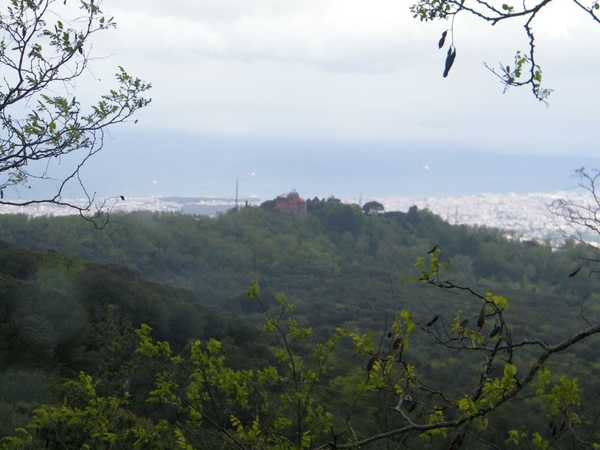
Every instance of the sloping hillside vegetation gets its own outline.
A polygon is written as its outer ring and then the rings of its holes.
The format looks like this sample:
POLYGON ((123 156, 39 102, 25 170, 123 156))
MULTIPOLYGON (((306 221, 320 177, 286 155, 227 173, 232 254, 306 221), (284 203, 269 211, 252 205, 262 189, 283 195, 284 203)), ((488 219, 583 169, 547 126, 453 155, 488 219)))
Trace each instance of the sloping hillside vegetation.
POLYGON ((157 337, 169 341, 176 351, 184 350, 190 339, 214 338, 228 340, 243 353, 259 338, 256 329, 244 322, 201 305, 193 293, 144 279, 138 273, 121 266, 92 263, 54 251, 32 252, 12 244, 0 243, 0 417, 0 434, 5 435, 22 426, 33 408, 44 402, 60 401, 63 394, 61 386, 64 381, 77 378, 81 370, 101 381, 101 392, 123 392, 126 381, 134 394, 130 402, 137 413, 147 413, 146 397, 153 381, 135 357, 136 340, 134 330, 143 323, 151 325, 157 337))
MULTIPOLYGON (((139 212, 112 215, 108 227, 98 231, 78 217, 28 217, 24 215, 0 216, 0 281, 0 371, 0 406, 6 419, 0 431, 4 436, 25 423, 35 405, 60 401, 64 380, 75 380, 82 371, 101 381, 97 391, 103 395, 129 395, 129 413, 156 423, 161 417, 176 425, 178 416, 173 407, 146 403, 159 363, 134 352, 138 341, 134 331, 147 323, 152 329, 152 338, 170 343, 173 354, 188 354, 190 341, 216 339, 224 345, 227 367, 238 368, 278 364, 271 350, 278 342, 260 332, 260 326, 282 306, 278 293, 285 293, 285 304, 294 304, 293 321, 310 330, 295 347, 298 357, 307 358, 315 344, 343 333, 314 393, 315 400, 331 409, 333 428, 344 429, 351 410, 356 440, 397 426, 388 414, 399 399, 389 392, 383 401, 381 391, 360 394, 360 387, 370 376, 365 367, 388 354, 400 332, 393 325, 403 310, 410 311, 410 322, 417 326, 398 362, 406 358, 431 389, 459 399, 480 371, 481 357, 440 344, 440 337, 458 335, 457 320, 468 320, 486 342, 521 342, 536 340, 557 344, 598 319, 598 281, 585 273, 568 277, 581 258, 593 258, 594 251, 568 242, 558 250, 537 242, 520 242, 498 230, 450 225, 426 210, 365 215, 357 205, 346 205, 333 199, 308 201, 308 218, 267 207, 241 209, 215 217, 139 212), (428 276, 429 283, 401 283, 401 276, 415 274, 416 258, 425 257, 435 245, 442 250, 430 253, 441 261, 449 260, 449 269, 428 276), (510 304, 501 321, 488 310, 489 320, 477 329, 474 324, 481 318, 482 301, 463 288, 468 286, 485 297, 487 291, 505 297, 510 304), (252 281, 260 285, 260 301, 250 301, 246 293, 252 281), (436 280, 451 280, 449 289, 436 288, 436 280)), ((502 449, 511 430, 536 431, 557 445, 570 439, 568 433, 544 422, 546 416, 538 401, 525 399, 490 413, 490 428, 469 432, 470 448, 488 448, 484 442, 494 442, 502 449)), ((551 372, 577 378, 584 399, 597 395, 596 337, 592 337, 547 362, 551 372)), ((451 437, 414 433, 393 442, 415 448, 447 448, 451 437)), ((539 354, 537 347, 525 345, 503 362, 521 369, 532 365, 539 354)), ((196 447, 205 437, 186 434, 196 447)), ((503 377, 500 364, 487 375, 503 377)), ((595 433, 595 422, 588 421, 586 433, 595 433)), ((586 402, 587 419, 596 409, 586 402)), ((375 445, 391 445, 388 439, 375 445)))

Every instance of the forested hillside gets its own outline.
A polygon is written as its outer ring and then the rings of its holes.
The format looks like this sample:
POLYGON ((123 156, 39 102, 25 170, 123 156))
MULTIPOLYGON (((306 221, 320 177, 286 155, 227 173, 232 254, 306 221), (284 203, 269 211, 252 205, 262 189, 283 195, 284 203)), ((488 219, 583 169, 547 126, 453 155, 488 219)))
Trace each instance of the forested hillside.
POLYGON ((533 291, 547 288, 557 293, 583 294, 593 280, 565 279, 579 257, 587 255, 584 249, 568 244, 558 253, 542 243, 530 242, 521 243, 505 239, 499 230, 450 225, 428 211, 419 211, 414 207, 407 213, 396 212, 366 216, 357 205, 346 205, 332 199, 328 201, 309 201, 309 215, 305 220, 282 211, 263 208, 249 208, 215 217, 139 212, 111 215, 109 227, 99 231, 77 217, 30 218, 22 214, 0 217, 0 239, 37 251, 55 250, 92 261, 122 265, 158 281, 195 291, 205 303, 228 309, 227 301, 243 292, 251 279, 278 290, 313 289, 315 279, 337 279, 345 270, 361 274, 360 266, 368 273, 367 279, 373 281, 372 271, 380 271, 385 280, 388 273, 395 279, 411 270, 416 257, 424 255, 433 245, 440 245, 444 256, 452 260, 452 277, 466 283, 482 281, 504 287, 515 287, 533 291))
MULTIPOLYGON (((171 406, 149 403, 155 372, 168 369, 171 356, 182 355, 185 361, 193 339, 220 341, 221 350, 206 348, 212 373, 253 367, 279 367, 280 375, 303 359, 302 369, 292 370, 284 380, 254 387, 257 405, 294 378, 296 390, 312 402, 302 403, 305 412, 298 424, 311 418, 298 439, 311 449, 330 441, 345 429, 336 445, 357 441, 398 427, 403 418, 393 411, 399 398, 418 404, 415 422, 432 422, 444 410, 449 420, 463 420, 451 410, 473 385, 498 376, 507 391, 515 387, 510 376, 513 364, 519 375, 531 367, 543 347, 540 342, 557 344, 598 319, 598 283, 595 276, 568 276, 582 259, 594 256, 593 251, 568 241, 558 252, 543 243, 510 240, 499 230, 450 225, 426 210, 365 214, 357 205, 346 205, 332 198, 309 200, 307 218, 271 208, 269 201, 261 207, 231 211, 215 218, 146 212, 110 215, 109 225, 100 231, 78 217, 0 216, 0 388, 3 422, 0 433, 9 436, 14 428, 24 425, 34 405, 59 401, 74 390, 60 387, 65 380, 77 379, 80 370, 100 381, 98 395, 131 397, 118 407, 131 413, 131 421, 162 437, 155 439, 156 449, 175 440, 185 448, 181 435, 166 432, 166 429, 185 431, 187 442, 195 448, 205 448, 184 402, 177 407, 172 399, 182 394, 165 384, 153 395, 171 406), (330 342, 328 358, 308 358, 318 343, 330 342), (146 324, 153 329, 150 332, 137 331, 150 360, 135 352, 138 343, 135 330, 146 324), (170 350, 152 350, 151 338, 170 343, 170 350), (398 382, 389 384, 393 373, 397 380, 410 378, 401 394, 398 382), (308 376, 320 380, 307 392, 303 391, 308 376), (480 381, 482 361, 489 366, 480 381), (168 424, 159 430, 155 428, 162 418, 168 424), (267 330, 276 334, 259 332, 267 319, 267 330), (288 355, 271 351, 280 346, 288 355), (247 291, 253 281, 261 287, 247 291), (188 429, 180 423, 186 413, 188 429)), ((455 433, 472 448, 504 448, 510 430, 518 430, 522 443, 533 446, 534 432, 560 449, 571 439, 570 427, 586 435, 585 442, 596 440, 595 403, 587 401, 597 395, 596 338, 592 336, 547 361, 548 378, 559 384, 559 375, 577 378, 584 401, 553 412, 542 399, 525 392, 519 400, 485 414, 490 424, 484 426, 474 419, 448 427, 448 434, 414 428, 412 433, 380 437, 371 444, 379 448, 403 443, 412 448, 447 448, 455 433)), ((229 411, 226 422, 238 434, 226 443, 251 442, 252 415, 239 398, 213 417, 210 445, 219 446, 219 414, 229 411)), ((198 361, 173 368, 184 388, 198 368, 198 361)), ((296 442, 286 422, 268 426, 269 414, 264 413, 264 435, 267 429, 280 431, 288 443, 296 442)), ((293 417, 299 410, 282 409, 271 414, 293 417)))
POLYGON ((190 339, 227 338, 238 347, 250 346, 258 336, 255 329, 242 321, 202 306, 193 293, 144 279, 134 271, 120 266, 96 264, 53 251, 34 253, 11 244, 0 243, 0 417, 0 434, 4 436, 21 426, 33 408, 43 402, 59 401, 63 395, 61 385, 65 380, 77 378, 81 370, 101 381, 101 392, 123 392, 125 382, 132 387, 132 406, 146 412, 145 399, 152 381, 135 359, 136 338, 133 331, 143 323, 151 325, 156 335, 170 342, 174 349, 182 350, 190 339))

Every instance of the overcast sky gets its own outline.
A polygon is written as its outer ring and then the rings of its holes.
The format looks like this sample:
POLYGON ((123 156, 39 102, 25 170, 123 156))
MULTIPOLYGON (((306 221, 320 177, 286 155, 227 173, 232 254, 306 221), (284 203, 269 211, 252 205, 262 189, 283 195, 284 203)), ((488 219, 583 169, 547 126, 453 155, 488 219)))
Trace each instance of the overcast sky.
MULTIPOLYGON (((528 48, 521 23, 500 23, 494 27, 466 15, 459 15, 455 23, 456 62, 448 78, 442 78, 446 50, 436 48, 441 32, 449 27, 448 22, 424 23, 412 18, 407 1, 393 0, 103 0, 102 11, 114 16, 119 27, 96 38, 91 55, 104 58, 92 62, 91 69, 103 87, 118 64, 153 84, 151 106, 138 114, 139 124, 115 131, 115 140, 106 147, 111 151, 122 151, 126 141, 118 136, 157 135, 176 148, 179 137, 213 138, 343 143, 376 149, 381 143, 389 146, 422 143, 427 147, 449 152, 464 150, 483 152, 545 155, 597 156, 600 59, 597 52, 600 28, 568 2, 554 1, 535 21, 538 61, 544 70, 544 85, 555 90, 549 100, 549 109, 535 99, 527 88, 512 89, 503 95, 501 83, 482 65, 511 64, 515 50, 528 48)), ((211 156, 190 151, 178 155, 188 164, 195 164, 211 156)), ((248 168, 248 172, 260 172, 260 168, 248 168)))

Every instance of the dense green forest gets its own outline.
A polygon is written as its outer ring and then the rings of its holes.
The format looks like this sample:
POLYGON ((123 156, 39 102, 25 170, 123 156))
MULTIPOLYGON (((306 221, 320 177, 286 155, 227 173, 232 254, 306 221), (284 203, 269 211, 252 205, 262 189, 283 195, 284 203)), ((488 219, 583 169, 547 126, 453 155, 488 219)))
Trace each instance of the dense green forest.
MULTIPOLYGON (((522 374, 536 362, 544 343, 555 345, 598 320, 598 279, 585 273, 569 277, 582 258, 594 258, 594 251, 569 241, 558 250, 540 242, 523 242, 496 229, 451 226, 427 210, 365 214, 361 208, 331 199, 309 201, 307 218, 273 208, 271 202, 214 217, 142 212, 110 215, 109 225, 100 231, 78 217, 0 216, 0 417, 0 436, 10 436, 31 421, 32 410, 42 404, 85 410, 91 399, 113 399, 112 427, 122 444, 110 446, 97 435, 90 448, 174 448, 219 448, 224 444, 240 448, 314 448, 326 444, 338 447, 397 428, 409 417, 394 410, 400 400, 414 404, 415 423, 432 423, 442 412, 458 422, 470 410, 459 400, 479 383, 483 363, 486 375, 505 391, 514 388, 512 366, 522 374), (225 401, 231 393, 224 388, 212 413, 202 410, 205 423, 212 423, 211 433, 201 433, 189 400, 199 366, 215 386, 226 382, 236 386, 236 401, 225 401), (295 408, 269 409, 282 402, 277 393, 287 383, 302 401, 295 408), (249 368, 264 375, 257 381, 236 385, 249 368), (257 415, 244 408, 245 400, 264 408, 260 426, 255 423, 257 415), (296 417, 300 436, 293 433, 285 417, 296 417), (280 378, 269 384, 268 368, 277 368, 280 378), (147 440, 126 431, 143 429, 147 440), (157 373, 163 373, 163 384, 155 386, 157 373), (263 429, 260 441, 251 428, 263 429), (218 432, 231 427, 225 439, 218 432), (170 344, 168 350, 152 339, 170 344)), ((471 448, 504 448, 509 438, 525 448, 584 448, 599 440, 596 422, 598 388, 597 339, 594 335, 547 359, 545 380, 484 416, 447 427, 447 431, 418 429, 375 439, 373 448, 446 448, 459 439, 471 448), (571 381, 569 395, 559 390, 571 381)), ((33 448, 41 442, 64 445, 68 437, 51 435, 50 419, 69 421, 69 412, 57 419, 46 406, 44 426, 26 428, 33 445, 7 448, 33 448)))

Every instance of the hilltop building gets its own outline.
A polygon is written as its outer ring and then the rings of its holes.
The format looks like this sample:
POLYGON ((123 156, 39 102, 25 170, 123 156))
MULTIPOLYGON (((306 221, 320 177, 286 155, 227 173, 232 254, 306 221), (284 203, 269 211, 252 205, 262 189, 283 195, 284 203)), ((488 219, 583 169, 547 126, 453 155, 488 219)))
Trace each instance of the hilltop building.
POLYGON ((283 210, 291 211, 300 216, 305 217, 307 213, 307 207, 306 200, 299 197, 299 195, 295 190, 286 195, 281 195, 277 197, 276 209, 283 210))

